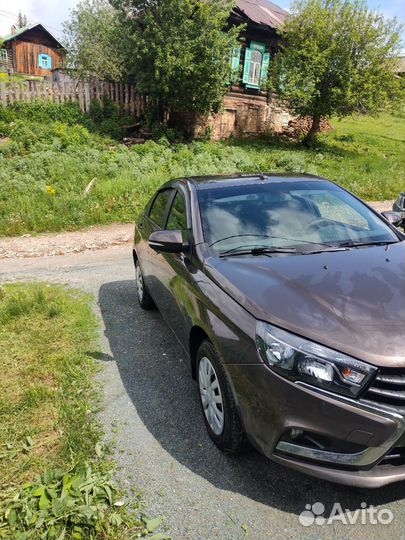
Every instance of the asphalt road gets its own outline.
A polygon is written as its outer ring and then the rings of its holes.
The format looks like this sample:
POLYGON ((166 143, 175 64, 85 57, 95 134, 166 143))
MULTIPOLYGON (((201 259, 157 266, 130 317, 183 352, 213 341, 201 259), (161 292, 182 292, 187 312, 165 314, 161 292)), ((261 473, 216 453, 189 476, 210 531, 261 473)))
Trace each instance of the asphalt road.
MULTIPOLYGON (((188 359, 158 313, 141 311, 136 302, 130 246, 126 245, 104 250, 73 255, 0 261, 0 281, 23 281, 36 280, 63 283, 88 290, 94 294, 96 311, 100 319, 102 377, 104 384, 104 406, 100 416, 108 439, 115 440, 116 458, 120 466, 119 479, 126 486, 141 491, 151 515, 163 515, 174 540, 233 540, 246 538, 251 540, 306 539, 326 539, 405 540, 405 483, 372 491, 349 488, 328 483, 293 472, 271 462, 252 450, 239 457, 224 456, 210 441, 205 431, 197 399, 196 384, 190 379, 188 359), (324 516, 328 517, 334 504, 339 502, 345 513, 337 523, 303 527, 298 519, 306 505, 321 502, 325 507, 324 516), (388 524, 371 524, 368 515, 353 525, 345 524, 351 512, 361 509, 362 503, 391 511, 394 519, 388 524)), ((382 517, 389 520, 389 513, 382 517)))

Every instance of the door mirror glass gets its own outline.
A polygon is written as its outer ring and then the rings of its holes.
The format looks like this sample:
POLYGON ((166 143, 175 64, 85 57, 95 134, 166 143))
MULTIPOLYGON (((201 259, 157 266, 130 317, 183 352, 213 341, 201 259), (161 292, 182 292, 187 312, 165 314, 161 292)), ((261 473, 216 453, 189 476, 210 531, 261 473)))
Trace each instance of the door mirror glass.
POLYGON ((149 238, 148 243, 150 247, 156 252, 173 253, 179 253, 187 249, 187 243, 183 242, 183 234, 181 230, 161 230, 152 233, 149 238))
POLYGON ((393 225, 397 227, 402 226, 405 222, 405 213, 396 212, 392 211, 385 211, 387 212, 382 212, 382 216, 393 225))

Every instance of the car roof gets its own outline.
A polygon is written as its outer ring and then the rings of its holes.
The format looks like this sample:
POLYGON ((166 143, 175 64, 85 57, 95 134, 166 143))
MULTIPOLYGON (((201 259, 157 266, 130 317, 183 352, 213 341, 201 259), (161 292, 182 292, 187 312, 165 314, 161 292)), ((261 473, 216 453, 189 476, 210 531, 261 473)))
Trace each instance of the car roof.
POLYGON ((316 181, 330 183, 326 179, 313 175, 297 173, 257 173, 253 174, 214 175, 208 176, 196 176, 184 178, 182 182, 190 183, 198 190, 210 189, 220 187, 224 187, 246 185, 266 182, 273 183, 308 181, 316 181))

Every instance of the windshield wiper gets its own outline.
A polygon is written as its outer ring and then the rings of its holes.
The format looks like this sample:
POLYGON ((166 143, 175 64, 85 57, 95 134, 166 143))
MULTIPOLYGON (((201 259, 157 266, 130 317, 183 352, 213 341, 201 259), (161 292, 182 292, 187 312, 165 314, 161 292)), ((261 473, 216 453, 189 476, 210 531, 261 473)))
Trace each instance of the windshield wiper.
POLYGON ((268 255, 282 253, 301 255, 308 255, 328 252, 347 251, 349 247, 341 246, 326 246, 319 249, 301 250, 297 250, 297 248, 289 247, 259 247, 247 248, 239 247, 224 251, 219 254, 220 258, 229 256, 250 255, 256 256, 261 255, 268 255))
POLYGON ((357 241, 348 241, 338 245, 338 247, 348 247, 346 248, 352 247, 373 246, 381 246, 395 244, 399 242, 393 241, 373 241, 369 242, 357 241))
POLYGON ((254 247, 248 249, 239 247, 235 248, 219 253, 219 257, 223 257, 245 255, 251 255, 255 256, 264 254, 281 253, 297 253, 296 248, 281 247, 277 248, 265 247, 254 247))
POLYGON ((304 239, 295 238, 262 234, 253 234, 248 233, 244 234, 236 234, 221 238, 209 244, 209 248, 223 241, 230 239, 242 237, 257 237, 267 239, 284 240, 292 242, 295 242, 299 244, 318 245, 328 247, 335 247, 334 245, 322 242, 311 241, 304 239))

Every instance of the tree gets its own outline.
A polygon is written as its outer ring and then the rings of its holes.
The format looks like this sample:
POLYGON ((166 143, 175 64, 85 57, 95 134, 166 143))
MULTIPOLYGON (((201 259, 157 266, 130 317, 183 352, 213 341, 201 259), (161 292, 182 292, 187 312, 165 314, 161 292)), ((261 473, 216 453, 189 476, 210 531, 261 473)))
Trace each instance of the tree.
POLYGON ((382 15, 369 10, 363 0, 297 0, 292 7, 292 12, 282 32, 284 45, 274 61, 271 79, 274 87, 296 115, 312 117, 312 126, 304 141, 310 146, 315 140, 323 117, 329 118, 334 115, 344 117, 354 113, 367 114, 375 114, 384 108, 398 94, 399 82, 394 73, 395 56, 398 54, 400 45, 400 27, 396 20, 387 20, 382 15))
POLYGON ((67 58, 67 64, 76 69, 79 77, 84 79, 95 78, 103 80, 122 80, 124 60, 121 48, 122 31, 117 12, 106 0, 82 0, 70 13, 70 18, 64 25, 65 42, 68 51, 67 58))
POLYGON ((228 28, 228 19, 234 4, 233 0, 110 0, 113 6, 119 10, 122 22, 126 29, 125 71, 135 83, 139 91, 155 99, 160 104, 158 117, 162 120, 166 111, 184 111, 205 114, 219 110, 227 90, 226 83, 231 78, 230 56, 232 48, 237 46, 240 28, 228 28))
POLYGON ((28 21, 27 16, 20 11, 19 10, 18 17, 16 23, 17 28, 20 29, 25 27, 28 25, 28 21))

